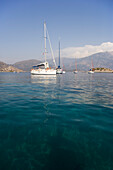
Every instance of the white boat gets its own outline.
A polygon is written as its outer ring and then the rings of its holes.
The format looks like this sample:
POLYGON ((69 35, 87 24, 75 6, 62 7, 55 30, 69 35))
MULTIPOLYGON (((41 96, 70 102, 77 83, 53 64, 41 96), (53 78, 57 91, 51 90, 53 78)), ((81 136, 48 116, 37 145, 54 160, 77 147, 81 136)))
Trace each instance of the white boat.
POLYGON ((74 74, 77 74, 78 72, 79 71, 74 71, 74 74))
POLYGON ((65 74, 66 73, 64 63, 63 66, 63 74, 65 74))
POLYGON ((56 73, 58 74, 62 74, 63 72, 63 70, 60 66, 60 40, 59 43, 59 64, 57 68, 56 69, 56 73))
POLYGON ((56 75, 56 69, 51 69, 49 66, 49 64, 46 60, 46 53, 47 55, 46 46, 46 39, 48 38, 51 50, 53 58, 53 62, 54 62, 56 68, 56 62, 55 61, 53 52, 51 44, 49 37, 49 35, 46 27, 46 23, 44 21, 44 38, 45 42, 44 40, 45 44, 45 53, 44 51, 45 58, 45 62, 43 63, 38 64, 37 66, 33 66, 33 68, 31 70, 31 74, 34 75, 56 75), (46 35, 47 33, 48 37, 46 35))
POLYGON ((74 74, 77 74, 78 73, 77 68, 77 59, 75 59, 75 63, 76 71, 75 69, 74 74))
POLYGON ((57 74, 63 74, 63 70, 61 68, 57 68, 56 73, 57 74))
POLYGON ((95 73, 91 70, 87 72, 89 73, 87 74, 93 74, 95 73))
POLYGON ((32 68, 34 69, 31 69, 31 74, 34 75, 55 75, 56 74, 56 70, 55 69, 51 69, 49 66, 49 63, 47 62, 43 63, 41 63, 38 65, 32 68), (40 68, 43 66, 44 66, 44 68, 40 68))
POLYGON ((91 68, 88 72, 88 74, 94 74, 94 72, 92 68, 93 68, 93 61, 91 59, 91 68))

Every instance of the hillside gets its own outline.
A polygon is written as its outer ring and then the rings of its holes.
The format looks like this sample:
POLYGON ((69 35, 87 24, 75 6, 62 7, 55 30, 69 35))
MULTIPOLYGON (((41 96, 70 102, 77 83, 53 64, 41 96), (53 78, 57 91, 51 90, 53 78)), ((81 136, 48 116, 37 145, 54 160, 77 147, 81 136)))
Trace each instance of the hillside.
POLYGON ((8 64, 5 63, 0 61, 0 70, 4 69, 4 68, 8 67, 8 64))
MULTIPOLYGON (((77 60, 77 69, 80 70, 85 71, 89 70, 92 66, 91 65, 91 61, 93 61, 93 67, 96 68, 108 68, 113 70, 113 52, 104 52, 100 53, 97 53, 90 56, 78 59, 77 60)), ((30 60, 26 60, 18 62, 17 62, 11 66, 15 67, 14 68, 20 69, 26 71, 30 71, 30 70, 34 64, 35 65, 36 65, 44 61, 34 60, 36 59, 32 59, 30 60)), ((73 58, 62 58, 61 56, 61 66, 62 68, 64 64, 64 70, 65 70, 69 71, 68 70, 72 71, 75 70, 75 59, 73 58)), ((9 65, 2 62, 0 62, 0 70, 4 68, 7 68, 9 65)), ((54 67, 54 65, 52 59, 48 59, 48 61, 50 65, 50 67, 54 67)), ((57 66, 58 64, 58 58, 56 58, 57 66)))
POLYGON ((30 71, 30 70, 34 64, 35 65, 36 65, 40 63, 41 61, 33 59, 29 60, 26 60, 18 62, 17 61, 14 65, 13 63, 13 66, 19 69, 21 69, 25 71, 30 71))
POLYGON ((104 73, 102 72, 107 73, 113 73, 113 70, 108 68, 92 68, 93 71, 99 73, 104 73))
MULTIPOLYGON (((109 68, 113 70, 113 52, 105 52, 101 53, 97 53, 90 56, 74 60, 76 59, 72 58, 62 58, 61 56, 61 66, 62 68, 64 64, 65 70, 71 70, 69 71, 75 70, 75 61, 77 61, 77 69, 80 70, 86 71, 90 69, 91 67, 91 61, 93 61, 93 65, 94 67, 105 68, 109 68)), ((52 62, 52 60, 48 60, 51 65, 53 65, 52 62)), ((58 64, 58 58, 56 58, 57 66, 58 64)))
POLYGON ((23 72, 23 70, 16 68, 3 62, 0 62, 0 72, 23 72))
POLYGON ((85 67, 85 65, 87 70, 90 66, 91 68, 91 59, 93 62, 94 67, 108 68, 113 69, 113 54, 108 52, 103 52, 105 53, 100 53, 94 54, 90 56, 79 60, 79 64, 80 64, 85 67))
MULTIPOLYGON (((86 71, 90 69, 91 67, 91 61, 93 61, 93 67, 105 68, 109 68, 113 70, 113 52, 102 52, 104 53, 100 53, 94 54, 90 56, 84 58, 78 59, 77 60, 77 66, 78 70, 82 70, 86 71)), ((63 61, 62 63, 66 66, 64 67, 68 70, 72 70, 75 69, 75 59, 73 59, 63 58, 62 61, 63 61)))

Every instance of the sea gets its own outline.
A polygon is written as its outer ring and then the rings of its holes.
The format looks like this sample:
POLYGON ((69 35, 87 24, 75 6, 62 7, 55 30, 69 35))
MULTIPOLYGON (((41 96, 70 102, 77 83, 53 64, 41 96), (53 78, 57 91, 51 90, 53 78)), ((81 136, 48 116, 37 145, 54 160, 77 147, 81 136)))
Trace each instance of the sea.
POLYGON ((46 75, 36 76, 29 73, 0 73, 0 170, 113 170, 113 73, 100 73, 90 74, 79 72, 75 74, 72 72, 66 72, 65 74, 52 76, 46 75))

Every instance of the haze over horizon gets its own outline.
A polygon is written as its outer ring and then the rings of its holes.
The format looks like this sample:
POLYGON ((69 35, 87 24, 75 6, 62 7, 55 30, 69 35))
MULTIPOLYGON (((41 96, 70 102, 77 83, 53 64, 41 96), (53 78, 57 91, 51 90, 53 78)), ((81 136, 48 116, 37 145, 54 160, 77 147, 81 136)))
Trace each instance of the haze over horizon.
POLYGON ((113 0, 94 0, 96 1, 88 0, 84 1, 80 0, 71 0, 69 1, 59 0, 55 2, 51 0, 46 1, 34 0, 33 1, 27 0, 14 1, 14 0, 9 1, 5 0, 0 2, 0 61, 12 64, 18 61, 33 59, 44 59, 43 53, 44 49, 43 30, 43 22, 46 21, 55 57, 57 57, 58 45, 59 36, 61 40, 61 53, 62 57, 70 57, 74 58, 75 55, 79 58, 88 56, 95 53, 109 51, 113 51, 113 24, 113 13, 112 9, 113 5, 113 0))

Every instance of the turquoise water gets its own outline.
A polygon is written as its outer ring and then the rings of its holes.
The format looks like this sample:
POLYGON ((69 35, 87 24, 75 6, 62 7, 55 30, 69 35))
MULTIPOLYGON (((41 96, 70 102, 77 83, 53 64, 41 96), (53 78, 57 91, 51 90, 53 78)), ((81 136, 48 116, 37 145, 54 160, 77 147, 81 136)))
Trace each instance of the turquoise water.
POLYGON ((85 73, 79 73, 76 75, 72 73, 67 73, 62 75, 52 76, 32 76, 28 73, 0 73, 0 170, 67 170, 113 170, 113 74, 99 73, 92 75, 85 73))

